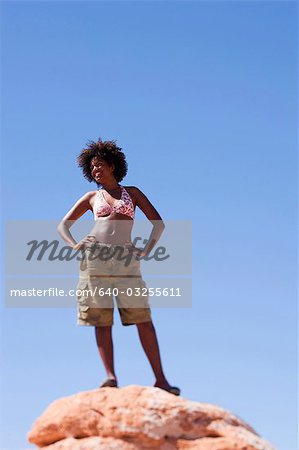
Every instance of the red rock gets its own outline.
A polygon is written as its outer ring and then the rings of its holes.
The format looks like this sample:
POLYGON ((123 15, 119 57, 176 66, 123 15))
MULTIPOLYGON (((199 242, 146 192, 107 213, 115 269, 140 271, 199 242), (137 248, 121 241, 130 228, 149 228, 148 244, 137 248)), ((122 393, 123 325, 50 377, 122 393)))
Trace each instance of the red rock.
POLYGON ((103 388, 79 393, 54 401, 36 421, 28 435, 29 442, 48 450, 136 450, 141 449, 184 450, 274 450, 270 443, 260 437, 254 429, 237 416, 215 405, 190 401, 170 394, 158 388, 137 386, 128 386, 123 388, 103 388))

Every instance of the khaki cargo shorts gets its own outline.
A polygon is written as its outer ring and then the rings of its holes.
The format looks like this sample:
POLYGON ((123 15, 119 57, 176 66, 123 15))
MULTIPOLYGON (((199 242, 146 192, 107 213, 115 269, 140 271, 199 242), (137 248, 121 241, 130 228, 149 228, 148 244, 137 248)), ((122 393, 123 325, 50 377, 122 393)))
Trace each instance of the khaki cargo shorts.
POLYGON ((148 290, 145 282, 142 277, 140 270, 140 262, 132 252, 132 244, 109 244, 97 242, 89 246, 85 246, 82 252, 82 259, 80 262, 80 278, 78 283, 76 292, 78 308, 77 324, 91 326, 109 326, 113 324, 114 298, 116 302, 120 316, 123 325, 129 325, 151 321, 151 312, 148 300, 148 290))

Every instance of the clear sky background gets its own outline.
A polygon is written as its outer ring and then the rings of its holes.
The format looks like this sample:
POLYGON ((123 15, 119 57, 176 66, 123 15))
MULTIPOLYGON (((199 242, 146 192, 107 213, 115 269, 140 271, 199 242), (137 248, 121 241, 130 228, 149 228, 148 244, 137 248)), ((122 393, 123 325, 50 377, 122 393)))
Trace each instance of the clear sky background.
MULTIPOLYGON (((2 173, 3 219, 60 220, 80 196, 97 187, 85 180, 76 165, 76 157, 89 139, 116 139, 127 155, 129 172, 123 183, 138 186, 149 198, 165 220, 189 220, 193 227, 193 309, 154 309, 153 314, 166 373, 171 383, 180 386, 184 398, 216 404, 237 414, 280 450, 297 450, 297 395, 296 225, 296 50, 297 28, 296 6, 295 2, 157 2, 94 2, 2 2, 2 173)), ((96 350, 93 328, 76 326, 76 308, 12 309, 2 307, 1 338, 2 365, 1 396, 2 424, 1 449, 29 448, 25 436, 33 422, 53 400, 84 390, 95 389, 105 375, 96 350)), ((122 327, 116 310, 114 332, 117 371, 121 387, 130 384, 152 385, 154 379, 137 337, 136 327, 122 327)), ((89 212, 82 218, 94 222, 89 212)), ((139 209, 136 218, 145 218, 139 209)))

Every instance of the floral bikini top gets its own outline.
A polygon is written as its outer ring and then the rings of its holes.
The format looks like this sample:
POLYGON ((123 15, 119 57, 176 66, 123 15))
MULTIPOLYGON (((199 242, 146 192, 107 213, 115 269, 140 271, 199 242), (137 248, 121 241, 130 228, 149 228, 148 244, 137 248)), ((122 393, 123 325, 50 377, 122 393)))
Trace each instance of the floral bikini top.
POLYGON ((115 202, 117 203, 113 207, 108 204, 103 195, 103 190, 102 188, 97 191, 96 198, 94 206, 94 218, 96 221, 98 217, 107 216, 114 212, 119 214, 123 214, 128 216, 134 220, 134 206, 132 200, 130 196, 124 187, 120 185, 121 191, 121 198, 115 202))

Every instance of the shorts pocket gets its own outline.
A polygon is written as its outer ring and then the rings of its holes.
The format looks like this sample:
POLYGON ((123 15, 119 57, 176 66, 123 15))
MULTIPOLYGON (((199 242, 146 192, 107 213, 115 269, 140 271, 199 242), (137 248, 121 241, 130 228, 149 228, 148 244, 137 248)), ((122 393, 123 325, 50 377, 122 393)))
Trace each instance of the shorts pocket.
POLYGON ((90 323, 91 318, 91 314, 90 314, 92 310, 91 309, 89 306, 84 306, 86 305, 79 304, 78 307, 78 319, 85 322, 90 323))
POLYGON ((88 307, 88 299, 91 298, 88 292, 90 288, 89 289, 89 285, 88 280, 84 279, 80 279, 76 287, 76 295, 78 302, 80 305, 88 307))

